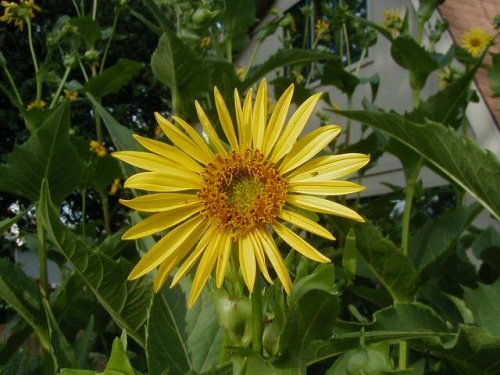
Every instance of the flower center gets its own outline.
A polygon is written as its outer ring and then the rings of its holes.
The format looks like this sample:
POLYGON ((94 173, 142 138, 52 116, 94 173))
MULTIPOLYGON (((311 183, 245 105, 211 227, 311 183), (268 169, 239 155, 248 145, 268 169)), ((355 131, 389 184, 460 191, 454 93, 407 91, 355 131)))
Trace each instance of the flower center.
POLYGON ((207 165, 204 172, 204 181, 198 195, 204 203, 205 209, 204 213, 207 219, 215 221, 222 227, 234 230, 237 236, 246 233, 257 225, 272 223, 285 203, 287 190, 287 182, 279 173, 272 162, 266 159, 260 151, 247 149, 241 152, 233 152, 226 156, 217 155, 214 161, 207 165))
POLYGON ((471 46, 474 47, 479 47, 481 45, 481 41, 477 38, 472 38, 470 41, 471 46))

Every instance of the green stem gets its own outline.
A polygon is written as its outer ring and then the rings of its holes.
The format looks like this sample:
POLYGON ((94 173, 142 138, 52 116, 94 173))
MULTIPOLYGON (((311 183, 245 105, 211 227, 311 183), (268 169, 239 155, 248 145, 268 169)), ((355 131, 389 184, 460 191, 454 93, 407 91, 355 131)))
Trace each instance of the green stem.
MULTIPOLYGON (((345 135, 346 138, 344 144, 344 148, 348 147, 350 144, 350 138, 351 124, 351 120, 349 117, 347 120, 345 135)), ((352 96, 348 96, 348 111, 352 110, 352 96)))
POLYGON ((401 245, 402 251, 404 255, 408 256, 409 246, 409 237, 410 229, 411 213, 416 184, 420 171, 422 164, 422 159, 418 159, 420 160, 415 164, 408 177, 406 193, 405 198, 405 206, 403 215, 402 228, 402 236, 401 245))
POLYGON ((250 57, 250 59, 246 67, 242 77, 242 80, 245 80, 246 76, 247 76, 248 72, 253 64, 254 61, 258 51, 259 50, 262 43, 262 39, 258 39, 255 47, 254 48, 250 57))
POLYGON ((42 296, 44 297, 48 296, 48 281, 47 260, 47 256, 46 241, 45 232, 41 216, 37 213, 37 233, 38 239, 39 261, 39 284, 42 296))
POLYGON ((409 355, 409 351, 408 342, 406 341, 401 341, 399 344, 399 356, 398 367, 401 371, 407 368, 408 359, 409 355))
POLYGON ((42 83, 38 73, 39 72, 39 68, 33 44, 32 31, 31 22, 29 17, 25 17, 25 20, 27 25, 28 31, 28 35, 29 47, 32 58, 33 63, 35 72, 36 84, 36 102, 40 101, 42 93, 42 83))
POLYGON ((346 22, 342 23, 342 28, 345 42, 346 46, 346 50, 348 66, 352 65, 351 64, 351 62, 350 49, 348 36, 346 22))
POLYGON ((19 105, 22 107, 23 107, 23 102, 20 95, 18 90, 8 68, 6 64, 3 67, 6 75, 13 91, 17 100, 19 105))
POLYGON ((49 107, 49 109, 52 109, 56 103, 58 98, 59 97, 62 90, 71 70, 70 66, 69 68, 68 66, 65 71, 64 75, 59 85, 55 94, 49 107))
POLYGON ((97 13, 98 0, 93 0, 92 14, 92 18, 95 22, 97 13))
POLYGON ((225 48, 226 46, 226 58, 229 63, 232 63, 232 45, 231 34, 229 33, 226 37, 225 48))
POLYGON ((360 58, 358 61, 356 69, 354 73, 357 77, 359 74, 359 72, 361 68, 362 63, 365 57, 367 52, 367 47, 363 48, 360 58))
POLYGON ((263 324, 262 301, 262 285, 261 281, 258 277, 255 283, 253 292, 251 293, 252 315, 252 347, 256 353, 262 353, 262 340, 263 324))
POLYGON ((102 205, 104 224, 104 226, 106 234, 111 234, 111 229, 110 218, 109 209, 108 198, 106 192, 100 192, 100 196, 102 205))
POLYGON ((80 17, 81 17, 81 14, 77 4, 76 5, 76 1, 74 0, 72 0, 73 5, 76 11, 77 16, 80 17))
POLYGON ((86 83, 87 81, 88 83, 89 78, 84 66, 83 65, 83 64, 80 59, 79 61, 79 65, 80 67, 86 83))
POLYGON ((120 7, 118 7, 114 17, 111 32, 104 51, 102 60, 101 61, 101 65, 99 71, 100 74, 103 71, 108 52, 109 49, 114 35, 118 19, 120 12, 120 7))

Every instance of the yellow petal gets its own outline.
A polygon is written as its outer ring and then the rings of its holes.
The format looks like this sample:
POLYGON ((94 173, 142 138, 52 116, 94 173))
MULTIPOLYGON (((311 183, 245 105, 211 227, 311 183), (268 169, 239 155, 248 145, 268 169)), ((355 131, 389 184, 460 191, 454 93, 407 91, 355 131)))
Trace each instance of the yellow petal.
POLYGON ((326 238, 330 240, 335 240, 332 234, 325 228, 311 220, 295 212, 287 210, 282 210, 278 216, 282 219, 300 228, 322 237, 326 238))
POLYGON ((332 155, 320 157, 311 160, 297 169, 287 176, 290 183, 304 181, 324 181, 331 180, 347 176, 357 171, 369 162, 369 156, 363 154, 347 153, 349 154, 332 155))
POLYGON ((270 154, 281 132, 287 116, 294 91, 294 86, 292 83, 282 95, 276 104, 270 119, 265 133, 263 147, 263 151, 266 157, 270 154))
POLYGON ((211 225, 208 229, 203 235, 195 248, 188 257, 179 268, 172 281, 171 286, 172 288, 188 273, 205 250, 209 244, 217 239, 217 235, 218 229, 215 225, 211 225))
POLYGON ((151 172, 144 172, 133 175, 126 180, 124 184, 125 189, 126 188, 138 189, 159 192, 169 192, 194 189, 199 189, 202 182, 200 176, 190 171, 182 172, 176 169, 170 168, 169 173, 151 172))
POLYGON ((243 115, 243 110, 238 90, 235 87, 234 92, 234 102, 236 117, 237 129, 239 145, 242 146, 243 144, 243 124, 244 120, 243 115))
POLYGON ((112 156, 120 160, 132 165, 149 171, 153 171, 160 172, 167 171, 171 168, 181 168, 181 166, 165 158, 158 155, 147 152, 135 151, 117 151, 112 154, 112 156))
POLYGON ((231 235, 226 231, 223 235, 221 242, 219 246, 220 247, 217 265, 216 274, 216 283, 218 289, 222 286, 226 273, 228 265, 232 247, 232 240, 231 235))
POLYGON ((185 206, 194 206, 201 207, 202 201, 194 194, 172 193, 159 193, 155 194, 149 194, 141 196, 128 200, 121 199, 119 202, 128 207, 139 211, 150 212, 157 212, 168 211, 184 207, 185 206))
POLYGON ((214 89, 214 95, 216 107, 221 124, 221 125, 230 145, 233 150, 238 151, 239 147, 235 132, 233 123, 230 114, 224 101, 224 100, 216 86, 214 89))
POLYGON ((188 169, 198 173, 202 172, 204 168, 197 162, 188 155, 182 151, 175 147, 162 142, 150 139, 136 135, 132 136, 144 147, 150 151, 155 153, 179 164, 188 169))
POLYGON ((314 195, 321 195, 325 196, 340 195, 355 193, 363 190, 366 188, 363 186, 352 182, 346 181, 340 181, 317 181, 297 182, 289 183, 288 192, 299 193, 314 195))
POLYGON ((287 244, 300 253, 305 256, 317 262, 328 263, 332 261, 328 258, 322 254, 299 236, 280 223, 278 222, 273 223, 273 227, 276 232, 287 244))
POLYGON ((274 241, 267 231, 266 229, 254 231, 259 238, 264 250, 274 269, 286 292, 290 294, 292 284, 288 270, 274 241))
POLYGON ((248 235, 251 240, 257 262, 262 273, 265 279, 271 284, 273 284, 273 281, 269 274, 264 253, 263 246, 257 234, 251 231, 248 235))
POLYGON ((179 117, 173 116, 174 121, 181 127, 200 150, 207 158, 207 160, 211 160, 214 156, 214 154, 203 137, 197 132, 195 128, 179 117))
POLYGON ((195 105, 198 117, 204 130, 208 136, 210 140, 214 145, 218 152, 222 155, 226 155, 227 153, 223 144, 221 140, 217 134, 213 126, 198 101, 195 101, 195 105))
POLYGON ((243 106, 243 112, 242 133, 242 137, 241 148, 242 150, 246 148, 251 148, 252 138, 252 107, 253 91, 254 90, 250 89, 245 99, 243 106))
POLYGON ((316 104, 319 100, 321 96, 321 93, 317 93, 309 98, 297 109, 288 122, 277 142, 271 157, 271 160, 276 163, 289 152, 293 145, 304 128, 316 104))
POLYGON ((240 267, 242 274, 244 280, 250 293, 253 292, 256 274, 256 262, 254 254, 253 249, 252 243, 248 235, 243 237, 239 241, 239 257, 240 267))
POLYGON ((253 144, 254 148, 261 150, 265 133, 267 120, 267 99, 268 101, 267 92, 267 83, 265 79, 261 81, 258 89, 255 102, 252 118, 253 127, 252 131, 253 139, 253 144))
POLYGON ((279 170, 282 174, 294 169, 308 161, 325 148, 340 132, 341 128, 335 125, 328 125, 314 130, 303 137, 296 143, 280 165, 279 170))
POLYGON ((154 281, 154 288, 155 292, 159 292, 164 284, 167 278, 171 272, 177 265, 182 258, 180 254, 176 254, 169 259, 161 264, 157 275, 154 281))
POLYGON ((187 219, 194 214, 202 210, 204 208, 201 206, 189 206, 170 211, 158 213, 151 216, 143 220, 128 230, 122 235, 122 239, 127 240, 135 239, 145 237, 159 232, 174 226, 187 219))
POLYGON ((324 213, 348 218, 360 222, 366 221, 357 213, 353 210, 347 207, 335 202, 325 199, 317 197, 302 195, 293 195, 291 194, 287 196, 287 202, 301 208, 312 211, 320 213, 324 213))
POLYGON ((219 234, 213 241, 209 243, 198 266, 191 288, 190 294, 188 300, 188 307, 191 308, 194 304, 198 298, 205 285, 207 280, 211 273, 217 259, 218 245, 220 243, 222 236, 219 234))
POLYGON ((201 235, 201 230, 204 226, 203 224, 205 219, 200 214, 173 229, 154 245, 137 264, 131 272, 128 278, 130 280, 136 279, 144 275, 154 269, 173 253, 192 235, 201 235))
POLYGON ((158 113, 155 113, 155 116, 159 125, 162 130, 166 135, 178 148, 182 150, 188 154, 193 158, 199 162, 204 165, 211 161, 211 157, 207 156, 190 138, 158 113))

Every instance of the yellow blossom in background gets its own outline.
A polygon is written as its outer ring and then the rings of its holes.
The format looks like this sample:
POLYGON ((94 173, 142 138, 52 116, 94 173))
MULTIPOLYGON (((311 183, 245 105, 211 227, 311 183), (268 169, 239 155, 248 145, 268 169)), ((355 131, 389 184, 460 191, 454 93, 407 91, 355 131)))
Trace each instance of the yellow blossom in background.
POLYGON ((95 140, 91 140, 93 141, 90 141, 90 149, 88 150, 95 152, 99 157, 103 157, 107 155, 107 151, 103 144, 95 140))
POLYGON ((239 79, 242 80, 245 78, 246 70, 244 67, 237 67, 235 71, 239 79))
POLYGON ((122 186, 120 178, 115 178, 111 186, 109 191, 109 195, 114 195, 120 190, 122 186))
POLYGON ((445 87, 455 82, 460 75, 460 73, 453 68, 448 66, 444 68, 444 70, 438 75, 439 77, 439 83, 441 87, 445 87))
POLYGON ((200 43, 200 47, 203 48, 208 48, 211 44, 211 38, 212 37, 208 36, 203 38, 202 39, 200 43))
POLYGON ((36 108, 41 109, 45 108, 47 103, 43 100, 35 100, 31 102, 26 106, 27 110, 31 110, 36 108))
POLYGON ((34 3, 34 0, 20 0, 19 3, 6 1, 1 1, 0 4, 4 9, 4 14, 0 17, 0 21, 8 23, 14 22, 15 27, 16 25, 21 31, 24 27, 24 22, 28 19, 33 19, 35 16, 35 11, 41 11, 40 7, 34 3))
POLYGON ((68 100, 73 100, 77 99, 79 95, 77 91, 67 90, 69 89, 63 89, 65 96, 68 100))
POLYGON ((125 188, 144 190, 151 193, 128 200, 120 200, 126 207, 153 214, 125 232, 122 239, 132 240, 168 230, 166 234, 147 252, 130 273, 129 280, 137 279, 159 267, 154 283, 155 291, 159 291, 173 270, 177 268, 171 286, 175 286, 197 264, 188 301, 190 307, 195 303, 213 270, 217 287, 222 287, 231 257, 237 257, 243 279, 249 291, 253 291, 258 272, 270 283, 275 282, 268 271, 267 260, 272 267, 286 292, 290 293, 292 282, 286 265, 274 239, 276 235, 299 253, 317 262, 327 263, 331 261, 290 228, 294 226, 330 240, 335 240, 328 230, 299 212, 304 210, 340 216, 363 222, 363 218, 350 208, 333 201, 329 197, 359 192, 363 186, 342 179, 368 164, 369 156, 353 153, 315 157, 339 135, 340 127, 336 125, 322 126, 299 138, 322 94, 311 95, 289 118, 288 114, 294 90, 293 84, 280 96, 271 114, 267 110, 268 97, 266 80, 259 86, 254 102, 252 89, 242 102, 236 89, 234 94, 235 118, 231 117, 230 112, 217 88, 214 89, 215 107, 226 140, 222 140, 200 104, 195 102, 199 120, 213 147, 189 124, 182 119, 174 116, 175 125, 157 113, 155 118, 171 144, 165 143, 135 135, 134 138, 148 151, 121 151, 113 153, 114 157, 145 170, 130 177, 124 183, 125 188))
POLYGON ((329 32, 331 26, 329 22, 321 19, 317 21, 315 25, 316 37, 317 40, 324 40, 326 41, 331 39, 329 32))
POLYGON ((477 57, 486 49, 493 38, 493 36, 484 30, 480 28, 475 27, 470 29, 467 33, 463 34, 462 39, 462 45, 472 56, 477 57))
POLYGON ((158 124, 155 128, 154 133, 155 138, 160 138, 162 134, 163 134, 161 129, 159 125, 158 124))
POLYGON ((393 37, 397 36, 400 31, 401 33, 403 26, 403 20, 400 13, 400 9, 386 9, 383 14, 383 27, 389 31, 390 31, 393 37))

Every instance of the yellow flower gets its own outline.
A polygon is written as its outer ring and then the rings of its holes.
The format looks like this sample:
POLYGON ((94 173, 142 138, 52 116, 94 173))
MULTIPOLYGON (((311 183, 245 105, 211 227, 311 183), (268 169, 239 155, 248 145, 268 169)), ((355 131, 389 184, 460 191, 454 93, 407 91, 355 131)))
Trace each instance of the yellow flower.
POLYGON ((487 32, 480 28, 475 27, 470 29, 469 31, 462 36, 462 45, 472 56, 477 57, 486 49, 493 38, 493 36, 487 32))
POLYGON ((284 261, 273 238, 275 234, 296 251, 313 260, 326 263, 331 261, 288 227, 292 225, 330 240, 335 240, 328 230, 298 212, 304 210, 343 216, 363 223, 363 218, 354 211, 325 197, 354 193, 363 190, 363 186, 339 179, 355 172, 369 162, 369 156, 361 154, 328 155, 316 157, 340 132, 340 126, 329 125, 316 129, 298 139, 322 94, 316 94, 307 99, 287 121, 294 88, 293 84, 282 94, 269 118, 267 111, 267 82, 262 80, 254 102, 252 89, 242 103, 236 89, 234 96, 236 122, 232 117, 219 91, 214 88, 215 106, 228 146, 220 137, 199 103, 194 102, 200 122, 213 147, 209 146, 190 124, 174 116, 175 125, 156 113, 158 123, 172 145, 135 135, 135 139, 148 151, 122 151, 113 153, 114 157, 145 170, 128 178, 123 187, 154 192, 121 202, 127 207, 154 214, 126 231, 122 238, 130 240, 148 236, 167 229, 171 230, 151 248, 130 273, 129 280, 136 279, 159 267, 159 271, 155 279, 155 291, 159 291, 174 268, 179 267, 172 280, 173 287, 198 263, 188 302, 189 308, 195 303, 214 268, 217 287, 221 287, 224 281, 230 257, 238 256, 242 277, 249 291, 253 291, 255 280, 259 271, 269 283, 274 283, 267 267, 266 259, 274 269, 286 292, 290 292, 292 282, 284 261))
POLYGON ((211 38, 212 37, 208 36, 203 38, 202 39, 200 43, 200 47, 203 48, 208 48, 211 44, 211 38))
POLYGON ((243 80, 245 78, 246 72, 246 68, 242 67, 237 67, 235 70, 236 74, 240 80, 243 80))
POLYGON ((45 108, 47 103, 43 100, 35 100, 31 102, 27 105, 27 110, 31 110, 35 108, 41 109, 45 108))
POLYGON ((444 70, 438 75, 439 77, 439 83, 441 87, 445 87, 451 84, 457 80, 460 76, 460 73, 455 69, 451 67, 448 66, 444 68, 444 70))
POLYGON ((104 157, 107 155, 107 151, 103 144, 95 140, 91 140, 93 141, 90 141, 90 148, 89 150, 94 152, 100 157, 104 157))
POLYGON ((20 0, 19 3, 12 2, 6 1, 1 1, 0 5, 4 7, 4 14, 0 17, 0 21, 8 23, 14 22, 14 25, 19 27, 22 31, 24 27, 24 23, 28 18, 32 20, 35 16, 35 11, 41 11, 40 7, 34 3, 34 0, 20 0))
POLYGON ((316 22, 315 26, 316 36, 317 40, 330 40, 331 38, 329 31, 331 26, 329 22, 320 19, 316 22))
POLYGON ((63 90, 65 95, 68 100, 73 100, 77 99, 79 95, 77 91, 73 91, 66 89, 63 90))
POLYGON ((115 195, 121 188, 122 187, 120 178, 115 178, 111 186, 109 191, 109 195, 115 195))
POLYGON ((383 27, 389 31, 390 31, 393 37, 397 37, 398 33, 402 31, 403 25, 403 20, 400 13, 400 9, 386 9, 383 14, 383 27))

